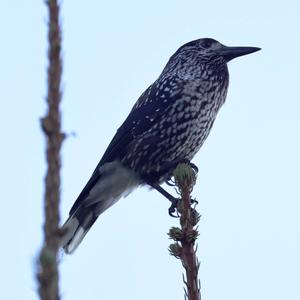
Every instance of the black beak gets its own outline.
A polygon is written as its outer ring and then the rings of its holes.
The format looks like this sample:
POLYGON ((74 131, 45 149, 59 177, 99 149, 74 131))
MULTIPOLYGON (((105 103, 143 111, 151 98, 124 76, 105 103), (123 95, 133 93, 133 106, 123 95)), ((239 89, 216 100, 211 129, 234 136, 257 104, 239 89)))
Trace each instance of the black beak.
POLYGON ((261 50, 261 48, 255 47, 230 47, 224 46, 219 50, 217 51, 219 55, 223 57, 227 62, 237 57, 253 53, 254 52, 261 50))

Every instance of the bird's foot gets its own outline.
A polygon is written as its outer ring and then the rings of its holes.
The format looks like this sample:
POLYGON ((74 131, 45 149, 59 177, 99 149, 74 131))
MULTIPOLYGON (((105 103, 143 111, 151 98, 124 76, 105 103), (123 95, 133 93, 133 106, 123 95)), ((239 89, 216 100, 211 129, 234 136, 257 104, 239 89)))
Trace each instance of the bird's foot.
MULTIPOLYGON (((178 159, 164 164, 164 168, 167 169, 172 169, 174 170, 177 166, 179 164, 186 164, 190 166, 194 171, 197 174, 199 170, 197 166, 188 159, 182 158, 183 159, 178 159)), ((169 180, 168 178, 167 181, 169 180)), ((171 176, 172 178, 172 175, 171 176)))
POLYGON ((169 215, 173 217, 179 217, 177 212, 177 215, 174 215, 177 209, 178 200, 180 199, 176 198, 169 193, 160 186, 159 184, 155 183, 147 183, 155 189, 165 197, 171 202, 171 205, 169 209, 169 215))
POLYGON ((188 164, 193 170, 197 175, 199 170, 198 167, 196 165, 189 160, 187 159, 182 159, 177 161, 176 160, 176 164, 185 163, 183 164, 188 164))
POLYGON ((175 181, 173 180, 175 179, 169 178, 164 182, 169 186, 173 187, 177 186, 176 185, 175 181))
POLYGON ((172 203, 168 210, 169 211, 169 215, 172 217, 178 218, 179 217, 177 207, 179 199, 178 198, 174 198, 171 200, 169 199, 171 202, 172 203), (176 215, 173 214, 176 213, 176 215))
POLYGON ((191 199, 191 204, 193 204, 198 205, 198 201, 195 199, 191 199))
MULTIPOLYGON (((180 198, 173 198, 173 200, 168 199, 172 202, 172 203, 168 211, 169 211, 169 215, 172 217, 178 218, 180 216, 178 212, 178 204, 180 200, 180 198), (173 214, 176 213, 176 215, 173 214)), ((192 205, 194 204, 195 206, 198 205, 198 201, 196 199, 192 199, 190 200, 192 205)))
MULTIPOLYGON (((162 169, 165 170, 175 169, 176 168, 178 164, 188 164, 195 172, 196 174, 199 171, 197 166, 188 159, 183 158, 181 159, 177 159, 173 161, 167 162, 163 164, 162 169)), ((172 177, 172 176, 173 175, 169 176, 172 177)), ((167 180, 169 180, 168 178, 167 180)))

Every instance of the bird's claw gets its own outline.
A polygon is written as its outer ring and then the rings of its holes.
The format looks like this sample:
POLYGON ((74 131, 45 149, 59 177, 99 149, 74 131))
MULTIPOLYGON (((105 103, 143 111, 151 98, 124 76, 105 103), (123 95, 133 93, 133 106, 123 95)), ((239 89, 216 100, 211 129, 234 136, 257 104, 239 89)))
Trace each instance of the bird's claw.
POLYGON ((191 204, 193 204, 198 205, 198 201, 195 199, 191 199, 191 204))
POLYGON ((198 168, 195 164, 190 162, 189 164, 190 166, 197 175, 199 170, 198 168))
POLYGON ((198 168, 195 164, 191 162, 187 159, 183 159, 178 162, 178 163, 182 163, 187 164, 191 167, 196 174, 198 174, 199 169, 198 168))
POLYGON ((176 218, 180 217, 179 216, 177 210, 178 199, 174 198, 174 200, 173 200, 171 205, 168 210, 170 216, 176 218), (176 212, 176 215, 173 214, 176 212))
MULTIPOLYGON (((172 201, 172 203, 168 210, 170 216, 176 218, 178 218, 179 217, 177 207, 179 199, 175 198, 172 201), (176 214, 176 215, 174 214, 175 212, 176 214)), ((191 199, 191 204, 193 204, 198 205, 198 201, 195 199, 191 199)))
POLYGON ((171 179, 171 178, 168 179, 164 182, 169 186, 173 187, 176 186, 175 182, 173 182, 175 181, 171 179))

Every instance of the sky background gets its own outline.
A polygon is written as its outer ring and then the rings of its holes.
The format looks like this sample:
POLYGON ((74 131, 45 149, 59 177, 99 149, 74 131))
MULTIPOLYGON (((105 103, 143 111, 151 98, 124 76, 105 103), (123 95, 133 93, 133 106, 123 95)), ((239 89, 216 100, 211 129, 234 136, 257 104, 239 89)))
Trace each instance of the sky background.
MULTIPOLYGON (((236 1, 168 1, 94 1, 63 1, 61 12, 61 22, 63 30, 63 57, 64 61, 62 114, 63 118, 63 129, 70 137, 64 141, 62 156, 62 191, 61 214, 62 222, 66 219, 69 209, 87 181, 114 134, 143 90, 156 79, 170 56, 184 43, 202 37, 212 37, 227 45, 262 47, 262 51, 229 62, 230 83, 228 96, 209 137, 193 162, 199 167, 198 181, 193 193, 199 202, 198 209, 202 216, 199 226, 198 257, 201 262, 200 273, 203 300, 223 299, 240 300, 284 299, 299 300, 300 258, 300 157, 300 98, 299 94, 300 76, 299 1, 236 1)), ((35 262, 42 240, 42 215, 43 181, 46 166, 44 153, 45 143, 38 121, 45 114, 46 76, 46 10, 42 1, 1 1, 0 7, 1 65, 0 73, 1 129, 2 142, 0 148, 1 216, 0 279, 2 299, 24 300, 36 299, 35 262)), ((182 267, 179 261, 169 255, 167 249, 170 242, 166 234, 170 227, 178 225, 178 220, 170 218, 167 213, 169 203, 159 194, 146 188, 140 188, 106 212, 96 223, 73 256, 61 256, 60 272, 62 300, 163 299, 183 299, 182 267)))

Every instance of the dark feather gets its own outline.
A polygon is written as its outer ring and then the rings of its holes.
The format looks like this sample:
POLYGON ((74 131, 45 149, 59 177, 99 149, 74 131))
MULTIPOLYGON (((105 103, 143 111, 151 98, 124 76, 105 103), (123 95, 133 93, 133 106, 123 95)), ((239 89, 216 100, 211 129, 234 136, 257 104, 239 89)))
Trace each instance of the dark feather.
POLYGON ((70 214, 73 214, 77 208, 81 205, 82 201, 87 197, 90 191, 101 177, 99 170, 100 167, 106 163, 116 160, 121 160, 127 152, 128 146, 133 142, 136 137, 150 129, 155 122, 178 97, 178 93, 174 93, 172 98, 172 90, 165 91, 159 87, 163 86, 170 86, 170 81, 167 79, 159 79, 161 80, 154 83, 143 93, 135 104, 127 118, 117 131, 111 142, 105 152, 102 158, 95 169, 91 177, 81 192, 70 210, 70 214))

